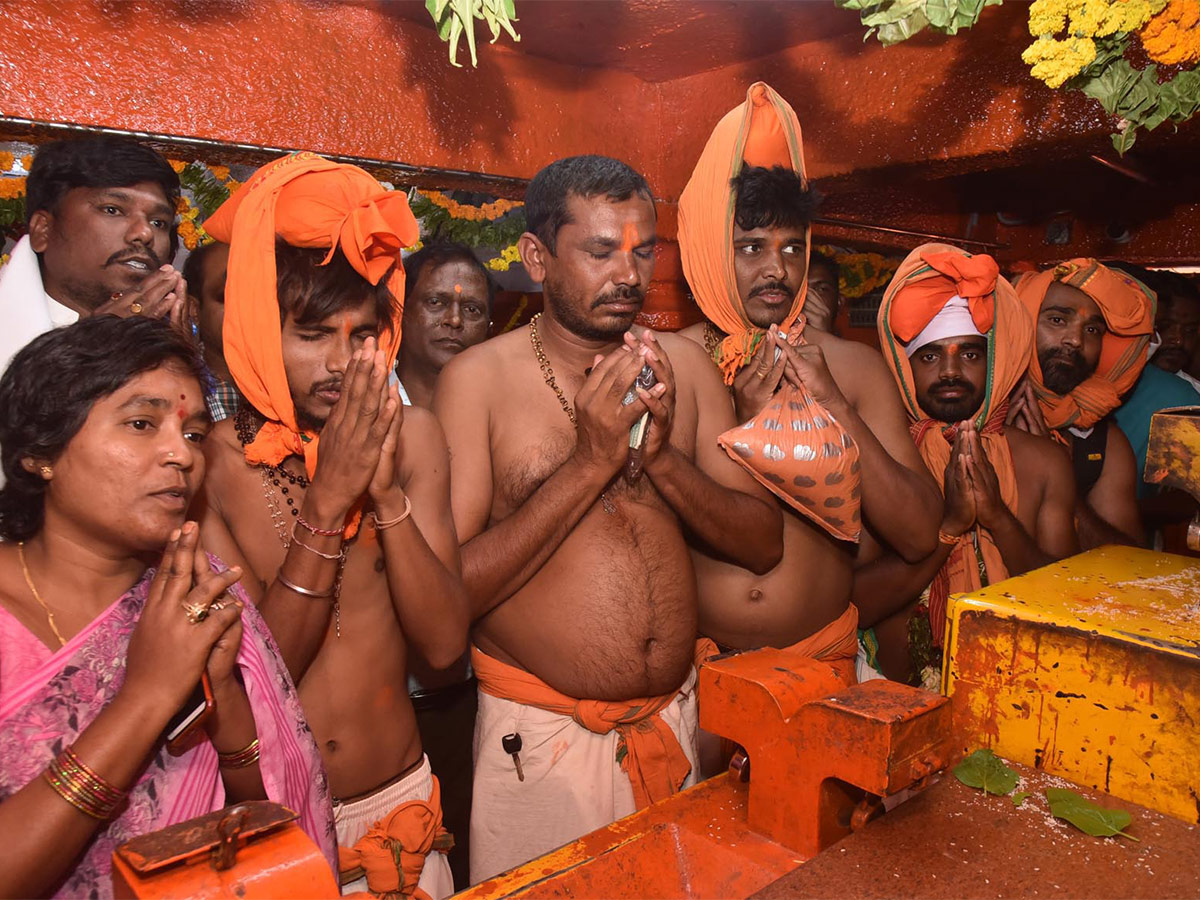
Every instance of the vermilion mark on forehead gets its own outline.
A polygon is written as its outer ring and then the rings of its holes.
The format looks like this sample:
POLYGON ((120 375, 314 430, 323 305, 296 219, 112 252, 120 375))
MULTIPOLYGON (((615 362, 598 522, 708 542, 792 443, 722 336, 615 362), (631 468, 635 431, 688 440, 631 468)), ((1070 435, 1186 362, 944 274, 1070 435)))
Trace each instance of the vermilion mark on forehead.
POLYGON ((638 243, 638 237, 636 225, 631 222, 627 222, 623 227, 622 240, 620 251, 623 253, 630 253, 638 243))
POLYGON ((456 283, 454 286, 454 290, 455 294, 461 294, 463 291, 461 284, 456 283))

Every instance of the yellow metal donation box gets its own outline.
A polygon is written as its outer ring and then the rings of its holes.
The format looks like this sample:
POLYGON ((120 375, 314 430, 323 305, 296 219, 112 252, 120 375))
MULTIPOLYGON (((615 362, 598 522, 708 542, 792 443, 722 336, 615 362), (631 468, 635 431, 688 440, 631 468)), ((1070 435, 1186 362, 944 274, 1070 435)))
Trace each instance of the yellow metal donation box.
POLYGON ((955 735, 964 752, 986 746, 1000 755, 1191 822, 1200 822, 1200 564, 1187 558, 1124 547, 1104 547, 950 600, 942 688, 952 699, 955 735))

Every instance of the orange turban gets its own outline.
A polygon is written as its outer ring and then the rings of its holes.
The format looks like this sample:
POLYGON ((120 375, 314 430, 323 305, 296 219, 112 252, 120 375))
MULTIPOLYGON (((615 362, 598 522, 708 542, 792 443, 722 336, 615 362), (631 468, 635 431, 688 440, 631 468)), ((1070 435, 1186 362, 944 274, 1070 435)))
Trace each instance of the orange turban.
MULTIPOLYGON (((926 244, 912 251, 899 268, 884 294, 877 321, 881 347, 895 378, 912 422, 911 431, 921 456, 944 493, 944 476, 958 428, 932 419, 918 404, 910 361, 902 342, 912 341, 934 319, 953 296, 965 298, 975 327, 988 338, 986 397, 974 419, 986 452, 996 473, 1004 502, 1015 514, 1019 493, 1011 453, 1004 431, 1008 397, 1024 375, 1034 344, 1034 326, 1013 287, 999 275, 998 265, 989 255, 972 255, 946 244, 926 244)), ((976 554, 983 558, 989 584, 1009 577, 1003 559, 990 534, 977 525, 962 536, 930 586, 929 609, 935 643, 940 646, 944 632, 948 594, 976 590, 983 586, 976 554)))
POLYGON ((1051 284, 1057 282, 1079 289, 1089 296, 1099 307, 1107 325, 1097 370, 1067 395, 1061 396, 1046 388, 1035 348, 1030 359, 1029 376, 1048 426, 1055 430, 1068 427, 1089 428, 1121 404, 1120 396, 1133 387, 1147 362, 1154 321, 1156 300, 1155 293, 1129 274, 1104 266, 1093 258, 1076 258, 1039 273, 1023 277, 1015 286, 1019 297, 1035 321, 1051 284))
POLYGON ((223 332, 226 361, 239 390, 268 421, 245 450, 246 459, 253 464, 277 464, 291 454, 303 456, 310 477, 316 469, 319 435, 300 432, 283 361, 275 259, 276 237, 298 248, 329 248, 325 264, 339 248, 356 271, 375 286, 387 275, 388 287, 396 301, 391 327, 379 340, 390 366, 394 363, 401 337, 404 273, 399 263, 402 249, 416 242, 420 233, 404 192, 387 192, 373 177, 358 167, 335 163, 309 152, 299 152, 263 167, 204 223, 206 232, 230 245, 223 332))
MULTIPOLYGON (((747 165, 767 168, 781 166, 797 173, 806 183, 801 128, 792 107, 766 83, 758 82, 750 86, 744 102, 724 116, 716 126, 679 201, 679 240, 684 274, 703 313, 727 335, 716 356, 728 384, 752 354, 764 332, 747 319, 736 281, 732 238, 736 197, 730 181, 747 165)), ((786 331, 796 322, 802 330, 804 321, 800 314, 806 295, 806 284, 802 284, 781 327, 786 331)), ((806 260, 811 243, 811 234, 806 232, 806 260)))

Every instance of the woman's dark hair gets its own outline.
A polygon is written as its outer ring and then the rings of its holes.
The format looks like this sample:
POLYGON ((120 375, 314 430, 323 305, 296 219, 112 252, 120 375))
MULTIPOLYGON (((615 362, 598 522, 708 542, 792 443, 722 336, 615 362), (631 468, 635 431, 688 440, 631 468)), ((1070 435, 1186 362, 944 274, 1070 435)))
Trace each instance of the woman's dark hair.
POLYGON ((805 186, 800 176, 790 169, 780 166, 770 168, 746 166, 731 181, 735 194, 735 221, 740 228, 747 231, 765 227, 807 227, 815 214, 819 200, 817 192, 805 186))
MULTIPOLYGON (((112 135, 98 135, 89 137, 56 141, 45 144, 37 150, 26 183, 26 222, 40 209, 54 213, 67 192, 75 188, 107 188, 128 187, 145 182, 154 183, 161 188, 169 206, 174 210, 181 193, 179 177, 160 153, 127 137, 112 135)), ((173 258, 178 248, 178 234, 176 224, 171 220, 169 252, 173 258)))
POLYGON ((552 254, 556 254, 556 239, 558 231, 571 221, 567 207, 569 196, 574 195, 587 199, 603 195, 610 201, 617 202, 628 200, 635 194, 652 200, 650 188, 644 177, 619 159, 596 155, 580 155, 557 160, 536 173, 526 189, 525 213, 528 230, 537 236, 552 254))
POLYGON ((0 490, 0 537, 11 542, 25 540, 39 533, 43 523, 46 482, 39 474, 26 471, 21 462, 24 458, 55 460, 82 427, 95 402, 117 391, 137 375, 173 363, 202 382, 201 362, 192 344, 162 321, 141 317, 98 316, 83 319, 68 327, 52 330, 33 340, 15 356, 0 381, 0 457, 6 482, 0 490))
POLYGON ((299 248, 277 239, 276 244, 277 291, 281 324, 290 311, 297 324, 316 324, 345 309, 357 307, 369 299, 373 303, 381 330, 390 331, 398 305, 387 285, 390 274, 380 279, 378 285, 373 285, 353 268, 341 250, 337 248, 326 265, 321 263, 329 253, 328 248, 299 248))
POLYGON ((487 286, 487 301, 489 312, 492 307, 495 291, 495 285, 489 274, 487 269, 470 248, 463 244, 445 240, 438 240, 427 243, 419 250, 407 257, 404 262, 406 293, 415 287, 423 271, 428 267, 438 268, 443 265, 455 262, 463 262, 478 271, 487 286))

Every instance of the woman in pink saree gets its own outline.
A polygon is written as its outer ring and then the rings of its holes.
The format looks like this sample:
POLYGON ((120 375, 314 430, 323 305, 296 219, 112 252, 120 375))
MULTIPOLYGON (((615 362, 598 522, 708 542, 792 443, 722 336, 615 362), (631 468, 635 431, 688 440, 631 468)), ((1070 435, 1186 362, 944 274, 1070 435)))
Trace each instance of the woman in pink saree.
POLYGON ((299 813, 301 825, 336 869, 331 809, 320 759, 291 682, 266 626, 236 584, 240 576, 203 552, 186 511, 204 476, 204 458, 199 448, 210 427, 192 347, 164 324, 144 318, 95 317, 41 336, 18 354, 0 382, 0 451, 6 483, 0 491, 0 732, 0 896, 110 897, 112 849, 130 838, 245 800, 269 798, 299 813), (164 731, 206 672, 215 702, 192 747, 177 754, 165 746, 164 731))

